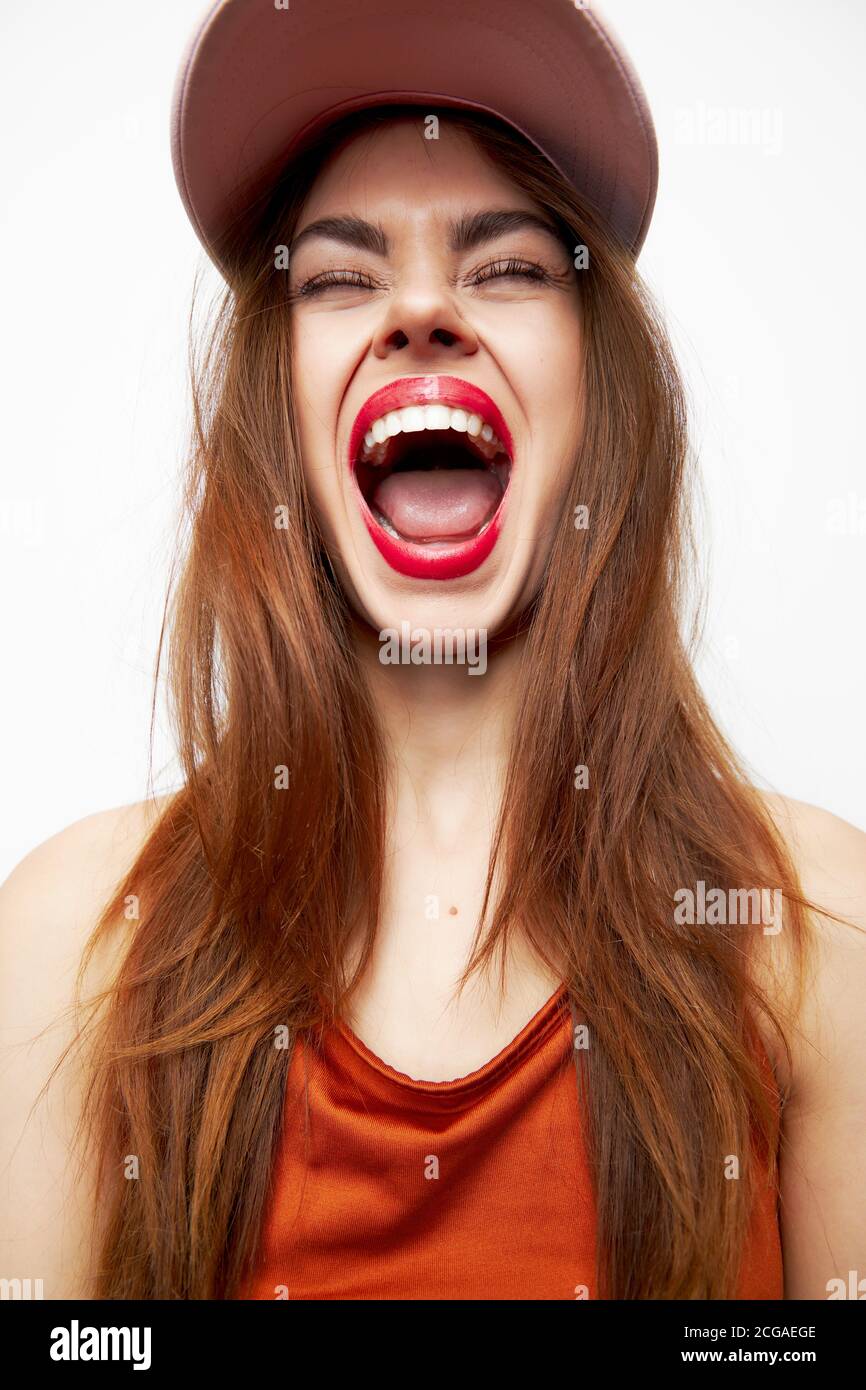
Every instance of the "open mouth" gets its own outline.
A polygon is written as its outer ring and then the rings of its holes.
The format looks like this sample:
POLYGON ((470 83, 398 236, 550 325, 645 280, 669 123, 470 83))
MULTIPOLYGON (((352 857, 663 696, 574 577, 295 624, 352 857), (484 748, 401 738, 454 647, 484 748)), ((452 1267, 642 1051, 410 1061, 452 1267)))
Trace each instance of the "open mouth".
POLYGON ((372 397, 356 421, 350 461, 367 528, 378 550, 392 567, 413 577, 453 578, 473 571, 486 559, 496 541, 512 469, 510 438, 499 412, 486 393, 458 379, 436 376, 400 380, 372 397), (412 404, 396 405, 400 396, 412 404))
MULTIPOLYGON (((375 520, 393 537, 418 544, 446 544, 478 535, 488 526, 500 504, 508 484, 510 461, 498 439, 488 442, 480 435, 452 431, 450 422, 443 427, 396 433, 366 449, 355 469, 358 486, 375 520)), ((444 405, 426 410, 465 416, 466 411, 452 412, 444 405)))

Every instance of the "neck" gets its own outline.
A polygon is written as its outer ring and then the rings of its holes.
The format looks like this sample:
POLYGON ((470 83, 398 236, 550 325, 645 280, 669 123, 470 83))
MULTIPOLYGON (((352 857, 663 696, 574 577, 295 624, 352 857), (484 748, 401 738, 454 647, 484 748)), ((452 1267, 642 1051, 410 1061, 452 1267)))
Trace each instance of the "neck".
POLYGON ((517 636, 488 653, 484 674, 471 674, 469 665, 395 663, 384 665, 380 662, 381 643, 371 629, 356 623, 355 642, 390 755, 394 779, 391 822, 424 830, 434 844, 446 851, 482 835, 488 837, 498 811, 516 712, 519 669, 525 639, 517 636))

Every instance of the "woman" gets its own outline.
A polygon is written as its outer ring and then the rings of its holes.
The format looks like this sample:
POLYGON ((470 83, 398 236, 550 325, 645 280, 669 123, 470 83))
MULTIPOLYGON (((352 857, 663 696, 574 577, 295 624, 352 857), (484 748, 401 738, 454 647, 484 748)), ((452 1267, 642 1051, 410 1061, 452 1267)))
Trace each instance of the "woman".
POLYGON ((4 1098, 4 1132, 12 1133, 10 1224, 17 1264, 45 1272, 46 1295, 117 1298, 826 1298, 866 1269, 863 988, 866 984, 864 835, 823 811, 760 794, 747 780, 703 704, 678 628, 687 450, 682 390, 666 339, 634 270, 655 194, 654 142, 638 84, 596 16, 566 5, 501 6, 495 31, 479 28, 483 7, 442 5, 431 19, 405 5, 265 8, 235 0, 203 25, 184 63, 173 148, 185 205, 228 286, 207 350, 196 360, 196 434, 187 497, 192 532, 171 615, 170 665, 185 779, 179 792, 84 820, 34 851, 3 888, 8 1015, 23 1041, 70 1003, 72 967, 93 1006, 63 1043, 51 1029, 20 1054, 4 1098), (557 64, 581 79, 580 121, 557 64), (226 180, 243 166, 251 175, 231 202, 226 180), (349 79, 365 89, 330 105, 349 79))

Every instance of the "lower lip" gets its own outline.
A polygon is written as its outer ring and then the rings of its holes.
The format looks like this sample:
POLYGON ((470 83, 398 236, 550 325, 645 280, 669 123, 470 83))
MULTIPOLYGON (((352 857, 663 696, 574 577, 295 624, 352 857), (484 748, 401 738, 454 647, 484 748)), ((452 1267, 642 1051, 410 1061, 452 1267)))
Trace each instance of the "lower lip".
POLYGON ((507 489, 494 516, 483 531, 470 539, 421 544, 413 543, 393 537, 378 524, 356 483, 356 490, 360 499, 362 515, 373 543, 390 567, 402 575, 416 579, 447 580, 461 578, 477 570, 492 552, 500 532, 507 489))

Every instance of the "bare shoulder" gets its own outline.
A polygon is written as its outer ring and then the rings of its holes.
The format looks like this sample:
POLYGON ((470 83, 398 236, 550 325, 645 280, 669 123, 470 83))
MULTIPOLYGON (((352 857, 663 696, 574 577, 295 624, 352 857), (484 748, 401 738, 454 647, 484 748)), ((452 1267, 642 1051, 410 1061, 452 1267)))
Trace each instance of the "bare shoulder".
MULTIPOLYGON (((0 1224, 2 1230, 0 1279, 41 1279, 45 1298, 87 1296, 86 1234, 89 1214, 87 1184, 76 1179, 70 1153, 82 1088, 81 1070, 73 1053, 42 1094, 51 1072, 75 1034, 74 1004, 76 981, 85 946, 110 895, 135 858, 169 797, 161 797, 93 814, 76 821, 31 850, 0 887, 0 1224)), ((120 934, 95 956, 85 981, 85 994, 103 987, 124 943, 120 934)))
MULTIPOLYGON (((804 895, 816 908, 810 915, 808 974, 797 1012, 797 1027, 791 1039, 798 1073, 793 1079, 801 1091, 813 1079, 832 1018, 839 1027, 860 1027, 866 987, 866 833, 823 808, 766 792, 762 797, 785 843, 798 873, 804 895)), ((795 993, 792 986, 792 960, 784 930, 776 940, 769 940, 764 962, 771 967, 778 1002, 786 1006, 795 993)))
POLYGON ((775 822, 788 843, 799 870, 805 893, 829 911, 847 917, 863 916, 866 892, 866 833, 849 822, 824 809, 780 795, 764 793, 763 798, 775 822))
POLYGON ((767 798, 767 806, 791 851, 805 895, 820 909, 812 914, 811 963, 791 1034, 792 1067, 790 1100, 783 1114, 782 1213, 786 1298, 851 1297, 850 1289, 863 1280, 860 1296, 866 1293, 866 1197, 859 1177, 866 1163, 866 833, 820 808, 776 796, 767 798))
POLYGON ((84 900, 103 897, 140 847, 170 796, 164 796, 98 812, 79 819, 39 844, 24 857, 0 887, 4 903, 13 899, 32 900, 34 895, 53 891, 54 881, 60 879, 84 900))
POLYGON ((110 894, 137 855, 169 797, 161 797, 91 814, 69 825, 31 850, 0 887, 0 961, 4 991, 13 1017, 37 1019, 64 1000, 87 940, 110 894))

